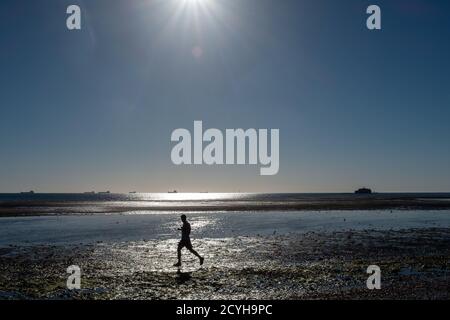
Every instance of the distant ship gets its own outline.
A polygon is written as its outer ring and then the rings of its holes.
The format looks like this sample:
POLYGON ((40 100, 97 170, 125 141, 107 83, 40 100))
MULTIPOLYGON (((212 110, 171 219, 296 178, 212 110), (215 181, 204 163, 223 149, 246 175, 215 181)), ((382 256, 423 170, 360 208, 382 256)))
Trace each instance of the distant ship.
POLYGON ((132 191, 128 193, 132 194, 136 194, 138 192, 134 191, 132 191))
POLYGON ((84 192, 84 194, 95 194, 95 191, 90 191, 88 192, 84 192))
POLYGON ((99 192, 99 194, 110 194, 110 191, 106 191, 104 192, 99 192))
POLYGON ((364 188, 366 187, 362 188, 361 188, 355 191, 354 193, 357 194, 371 194, 372 192, 372 190, 368 188, 364 188))
POLYGON ((26 192, 22 192, 19 194, 34 194, 35 193, 32 189, 31 191, 26 192))
POLYGON ((167 193, 177 193, 177 190, 172 190, 174 191, 170 191, 167 193))

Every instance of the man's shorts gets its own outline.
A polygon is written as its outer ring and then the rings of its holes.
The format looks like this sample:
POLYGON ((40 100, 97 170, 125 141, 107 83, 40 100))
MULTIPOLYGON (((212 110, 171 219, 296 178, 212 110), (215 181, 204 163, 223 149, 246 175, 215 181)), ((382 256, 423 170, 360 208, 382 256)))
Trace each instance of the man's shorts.
POLYGON ((178 247, 179 249, 183 249, 181 248, 186 247, 188 249, 192 249, 192 245, 190 239, 184 240, 186 239, 183 239, 179 242, 178 247))

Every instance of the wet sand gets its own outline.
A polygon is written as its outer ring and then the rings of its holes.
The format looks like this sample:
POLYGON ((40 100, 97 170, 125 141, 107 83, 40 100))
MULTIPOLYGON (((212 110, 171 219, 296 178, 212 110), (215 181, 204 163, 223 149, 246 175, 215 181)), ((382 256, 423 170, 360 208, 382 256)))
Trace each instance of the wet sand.
MULTIPOLYGON (((450 228, 450 210, 369 210, 365 211, 349 210, 323 211, 269 211, 247 212, 192 212, 186 213, 192 227, 191 238, 196 239, 250 237, 262 235, 283 235, 293 233, 304 233, 312 231, 319 233, 349 230, 364 230, 369 229, 380 230, 422 228, 450 228)), ((57 245, 90 244, 100 241, 107 243, 117 243, 144 240, 166 240, 179 238, 180 212, 163 213, 159 212, 145 213, 138 212, 126 214, 66 215, 48 216, 27 216, 0 218, 0 247, 12 244, 20 246, 31 246, 45 244, 57 245)))
POLYGON ((200 267, 195 257, 183 250, 183 267, 179 272, 171 266, 175 261, 177 239, 132 241, 83 244, 57 245, 6 246, 0 249, 0 299, 390 299, 449 299, 450 247, 450 228, 421 228, 397 230, 355 230, 293 234, 194 239, 193 244, 206 258, 204 267, 200 267), (79 265, 82 271, 81 290, 66 290, 66 268, 71 264, 79 265), (381 290, 368 290, 366 286, 366 268, 373 264, 378 265, 382 271, 381 290))

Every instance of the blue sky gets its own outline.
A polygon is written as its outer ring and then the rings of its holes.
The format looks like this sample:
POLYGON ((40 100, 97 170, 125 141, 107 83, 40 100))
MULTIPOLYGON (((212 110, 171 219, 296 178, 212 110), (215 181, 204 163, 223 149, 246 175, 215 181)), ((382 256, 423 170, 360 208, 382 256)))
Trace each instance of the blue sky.
POLYGON ((234 192, 346 192, 367 185, 378 191, 450 191, 450 25, 448 1, 402 0, 379 1, 285 0, 127 0, 53 1, 1 0, 0 10, 0 192, 16 192, 32 189, 43 192, 72 192, 94 190, 164 192, 168 190, 234 192), (177 128, 192 128, 194 120, 202 120, 205 128, 280 128, 280 172, 274 176, 259 176, 259 166, 174 166, 170 159, 170 133, 177 128), (82 31, 68 31, 65 26, 66 6, 77 3, 82 9, 82 31), (366 7, 377 3, 382 9, 382 31, 369 31, 366 27, 366 7))

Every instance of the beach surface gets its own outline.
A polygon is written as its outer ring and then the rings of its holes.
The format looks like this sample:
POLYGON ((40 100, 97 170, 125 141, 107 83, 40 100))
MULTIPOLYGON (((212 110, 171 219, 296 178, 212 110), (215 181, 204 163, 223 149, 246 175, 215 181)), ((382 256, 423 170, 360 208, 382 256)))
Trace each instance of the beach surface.
POLYGON ((0 299, 421 299, 449 299, 450 247, 450 212, 446 210, 348 210, 327 211, 187 212, 192 228, 192 242, 196 250, 205 257, 205 264, 200 267, 197 259, 184 248, 183 253, 183 267, 179 270, 172 265, 176 260, 176 248, 179 237, 179 212, 80 215, 52 216, 25 216, 0 218, 0 299), (380 290, 369 290, 366 285, 368 265, 379 265, 382 274, 380 290), (71 264, 81 267, 81 290, 68 290, 66 283, 69 275, 66 270, 71 264))

